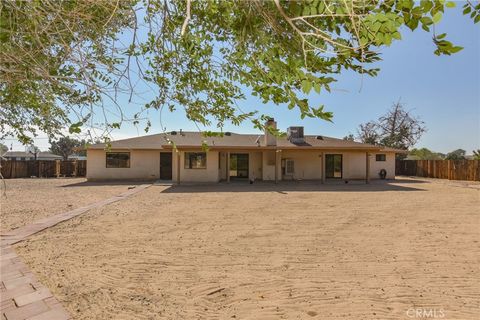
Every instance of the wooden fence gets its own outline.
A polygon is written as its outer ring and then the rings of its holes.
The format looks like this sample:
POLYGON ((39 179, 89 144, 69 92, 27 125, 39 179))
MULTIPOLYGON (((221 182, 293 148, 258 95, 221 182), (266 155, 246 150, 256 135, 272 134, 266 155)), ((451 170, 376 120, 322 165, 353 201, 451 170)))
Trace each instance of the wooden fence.
POLYGON ((44 178, 55 177, 86 177, 86 160, 69 160, 65 161, 61 160, 12 160, 2 161, 0 163, 0 168, 2 176, 7 179, 14 178, 40 177, 44 178))
POLYGON ((444 179, 457 180, 480 181, 480 160, 396 160, 396 175, 400 175, 424 177, 444 179))

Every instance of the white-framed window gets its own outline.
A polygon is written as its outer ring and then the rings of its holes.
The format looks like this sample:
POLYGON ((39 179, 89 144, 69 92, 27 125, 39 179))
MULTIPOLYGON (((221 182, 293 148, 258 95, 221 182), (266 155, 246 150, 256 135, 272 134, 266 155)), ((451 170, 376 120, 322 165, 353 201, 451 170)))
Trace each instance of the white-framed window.
POLYGON ((386 154, 376 154, 376 161, 386 161, 386 154))
POLYGON ((294 173, 294 160, 292 159, 286 159, 285 162, 285 174, 288 175, 293 175, 294 173))

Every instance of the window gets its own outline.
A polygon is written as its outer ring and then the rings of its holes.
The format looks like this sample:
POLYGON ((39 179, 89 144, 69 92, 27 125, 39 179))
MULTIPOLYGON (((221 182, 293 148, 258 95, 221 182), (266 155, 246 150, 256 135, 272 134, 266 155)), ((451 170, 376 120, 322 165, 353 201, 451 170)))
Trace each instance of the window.
POLYGON ((185 162, 184 160, 185 169, 206 169, 206 153, 204 152, 196 152, 198 153, 192 152, 186 152, 185 155, 185 162))
POLYGON ((290 159, 286 159, 285 164, 285 174, 288 175, 293 175, 294 173, 294 160, 290 159))
POLYGON ((376 161, 386 161, 386 155, 384 154, 376 154, 376 161))
POLYGON ((106 155, 106 168, 130 168, 130 153, 128 152, 107 152, 106 155))

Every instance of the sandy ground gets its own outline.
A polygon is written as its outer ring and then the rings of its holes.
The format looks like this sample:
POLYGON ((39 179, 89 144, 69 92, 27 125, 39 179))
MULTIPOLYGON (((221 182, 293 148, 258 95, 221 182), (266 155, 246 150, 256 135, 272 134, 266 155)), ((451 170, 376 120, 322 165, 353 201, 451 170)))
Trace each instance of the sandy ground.
POLYGON ((276 186, 268 184, 163 187, 154 186, 127 200, 93 211, 50 229, 17 246, 19 253, 76 319, 417 319, 421 318, 462 319, 478 319, 480 297, 479 246, 479 190, 468 186, 406 179, 392 184, 349 185, 283 184, 276 186))
POLYGON ((65 178, 63 179, 11 179, 5 180, 6 184, 6 198, 3 193, 4 189, 3 183, 0 196, 0 232, 20 227, 46 217, 77 208, 121 193, 127 190, 129 184, 114 185, 102 183, 87 183, 85 178, 65 178))

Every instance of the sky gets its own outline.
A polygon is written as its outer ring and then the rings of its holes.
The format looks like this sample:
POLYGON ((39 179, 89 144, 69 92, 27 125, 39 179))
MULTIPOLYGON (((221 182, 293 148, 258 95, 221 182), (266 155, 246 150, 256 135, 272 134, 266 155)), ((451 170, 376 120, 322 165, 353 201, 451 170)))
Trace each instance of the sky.
MULTIPOLYGON (((415 147, 426 147, 437 152, 446 153, 459 148, 466 150, 468 155, 475 149, 480 149, 480 23, 474 24, 472 20, 461 14, 461 3, 457 3, 457 8, 448 10, 436 28, 437 34, 446 32, 449 40, 465 49, 451 56, 437 56, 433 54, 432 34, 425 32, 420 28, 413 32, 408 29, 402 30, 402 40, 394 42, 390 47, 381 49, 383 61, 376 64, 381 70, 377 77, 361 76, 352 72, 346 72, 337 77, 338 81, 332 85, 332 92, 311 93, 308 97, 314 106, 324 104, 326 110, 334 113, 333 124, 319 119, 301 119, 298 111, 289 109, 285 106, 277 106, 272 103, 264 104, 246 91, 247 99, 238 103, 243 110, 257 110, 275 117, 279 129, 284 130, 290 126, 305 126, 305 134, 322 135, 341 138, 350 133, 356 134, 359 124, 376 119, 387 111, 394 102, 401 101, 408 110, 425 122, 427 130, 415 147)), ((164 110, 162 122, 167 131, 176 130, 198 130, 195 125, 187 120, 181 111, 171 114, 164 110)), ((146 134, 141 128, 137 129, 130 125, 125 125, 111 134, 115 140, 146 134)), ((223 130, 241 133, 258 133, 248 121, 239 126, 227 125, 223 130)), ((148 116, 153 124, 149 134, 162 132, 158 112, 151 111, 148 116)), ((14 139, 2 141, 14 150, 24 150, 24 146, 14 139)), ((48 139, 41 135, 34 142, 42 150, 48 150, 48 139)), ((128 106, 127 98, 119 103, 128 106)))

